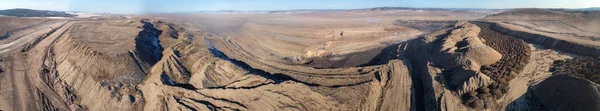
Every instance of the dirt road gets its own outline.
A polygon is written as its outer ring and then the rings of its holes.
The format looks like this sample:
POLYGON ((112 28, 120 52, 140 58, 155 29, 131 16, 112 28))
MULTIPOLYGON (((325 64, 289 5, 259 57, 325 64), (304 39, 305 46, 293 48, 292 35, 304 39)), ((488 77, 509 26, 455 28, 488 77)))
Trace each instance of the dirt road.
MULTIPOLYGON (((37 91, 46 92, 55 92, 46 85, 46 87, 41 87, 40 83, 44 83, 40 77, 40 72, 34 69, 39 69, 43 60, 30 57, 28 57, 29 52, 20 52, 20 49, 26 45, 32 43, 36 40, 45 37, 49 39, 43 39, 40 43, 44 49, 58 37, 70 27, 61 27, 68 23, 66 22, 61 22, 50 25, 43 29, 35 31, 20 37, 15 40, 8 43, 0 45, 0 54, 7 53, 12 53, 4 56, 5 61, 1 61, 4 66, 4 72, 0 72, 0 110, 28 111, 33 110, 41 110, 40 102, 40 98, 37 91), (35 64, 30 64, 33 60, 38 66, 38 68, 34 68, 35 64)), ((51 94, 43 94, 46 95, 53 95, 51 94)), ((59 95, 53 94, 57 97, 59 95)), ((66 109, 66 106, 62 107, 66 109)))
MULTIPOLYGON (((17 37, 19 38, 15 40, 5 44, 1 44, 0 47, 0 54, 12 51, 28 43, 30 43, 37 39, 38 38, 43 36, 46 34, 50 33, 54 30, 59 28, 67 22, 67 21, 63 22, 59 22, 51 25, 46 26, 46 28, 32 32, 23 36, 17 37)), ((11 38, 13 37, 8 37, 11 38)))
MULTIPOLYGON (((529 64, 525 66, 524 70, 514 80, 510 81, 509 86, 511 89, 507 93, 500 101, 506 104, 514 102, 525 102, 525 100, 517 100, 527 92, 528 86, 539 82, 551 76, 552 73, 549 70, 555 60, 560 60, 569 58, 573 58, 572 56, 566 53, 558 52, 554 50, 539 48, 542 46, 536 46, 530 43, 530 47, 532 54, 529 60, 529 64)), ((528 107, 526 106, 509 106, 512 107, 528 107)), ((501 108, 506 108, 506 106, 501 106, 501 108)), ((524 104, 519 104, 522 105, 524 104)))

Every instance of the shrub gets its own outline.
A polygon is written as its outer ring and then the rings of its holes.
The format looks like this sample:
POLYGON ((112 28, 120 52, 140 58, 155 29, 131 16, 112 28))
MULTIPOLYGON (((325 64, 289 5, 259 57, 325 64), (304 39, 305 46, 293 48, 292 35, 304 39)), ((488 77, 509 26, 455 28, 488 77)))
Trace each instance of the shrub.
POLYGON ((478 93, 488 94, 490 90, 490 89, 486 87, 481 87, 483 88, 479 88, 478 91, 477 89, 478 93))
POLYGON ((600 57, 596 58, 586 57, 582 57, 578 58, 563 60, 558 60, 554 61, 552 66, 549 70, 555 74, 566 74, 578 77, 587 79, 596 83, 600 84, 600 57))

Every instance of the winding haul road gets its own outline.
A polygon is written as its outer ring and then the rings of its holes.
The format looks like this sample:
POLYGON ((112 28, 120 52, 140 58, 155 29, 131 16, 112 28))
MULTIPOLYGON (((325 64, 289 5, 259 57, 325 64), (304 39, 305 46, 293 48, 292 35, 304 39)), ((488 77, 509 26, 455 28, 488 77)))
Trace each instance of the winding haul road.
POLYGON ((32 70, 34 64, 40 64, 44 61, 30 63, 31 58, 27 56, 29 52, 20 52, 26 45, 36 45, 36 40, 42 40, 47 41, 46 38, 53 38, 53 36, 57 36, 57 33, 61 33, 65 31, 64 29, 69 27, 62 27, 70 21, 62 21, 46 25, 41 25, 29 30, 36 30, 21 36, 16 35, 7 38, 13 38, 13 41, 5 41, 7 44, 0 44, 0 54, 5 61, 0 61, 0 65, 5 66, 4 72, 0 72, 0 110, 28 111, 31 110, 41 110, 39 93, 41 89, 39 83, 43 83, 38 73, 32 70))

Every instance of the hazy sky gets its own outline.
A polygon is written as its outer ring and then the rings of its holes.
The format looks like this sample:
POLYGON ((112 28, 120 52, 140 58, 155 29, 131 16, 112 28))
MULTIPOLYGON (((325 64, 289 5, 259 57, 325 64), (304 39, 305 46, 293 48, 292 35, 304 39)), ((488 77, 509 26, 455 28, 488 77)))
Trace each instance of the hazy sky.
POLYGON ((366 8, 387 6, 396 7, 436 8, 577 8, 600 7, 600 0, 0 0, 0 9, 22 8, 37 9, 67 11, 101 12, 118 13, 155 13, 176 12, 197 11, 220 10, 242 10, 246 11, 257 10, 276 10, 299 9, 347 9, 366 8))

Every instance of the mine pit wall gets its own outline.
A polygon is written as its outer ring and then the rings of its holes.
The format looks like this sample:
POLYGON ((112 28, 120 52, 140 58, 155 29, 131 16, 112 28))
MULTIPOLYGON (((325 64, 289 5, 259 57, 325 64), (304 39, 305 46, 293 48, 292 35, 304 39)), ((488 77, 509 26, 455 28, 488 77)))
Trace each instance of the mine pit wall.
POLYGON ((54 74, 49 74, 55 78, 45 81, 53 83, 51 87, 55 89, 67 89, 66 91, 58 92, 64 98, 70 98, 67 101, 77 104, 84 109, 121 110, 129 110, 136 109, 137 104, 143 104, 143 96, 136 91, 135 85, 143 79, 146 75, 146 71, 160 59, 162 49, 157 38, 161 31, 153 28, 150 23, 142 21, 144 24, 144 30, 140 31, 136 39, 136 49, 133 51, 112 55, 96 51, 68 33, 62 36, 52 48, 51 58, 56 64, 54 74))
POLYGON ((600 55, 600 47, 596 46, 584 45, 564 40, 562 40, 543 35, 530 33, 521 31, 513 30, 510 29, 502 26, 497 23, 492 23, 491 28, 492 30, 515 37, 522 39, 527 42, 541 45, 545 47, 545 48, 554 49, 562 51, 579 55, 594 57, 599 57, 600 55))
POLYGON ((143 30, 139 32, 138 37, 134 40, 136 41, 135 52, 136 56, 143 62, 137 62, 139 63, 144 67, 150 67, 160 60, 162 56, 162 53, 163 49, 158 38, 158 37, 162 32, 162 31, 155 28, 153 24, 147 21, 143 20, 142 19, 143 26, 143 30))

